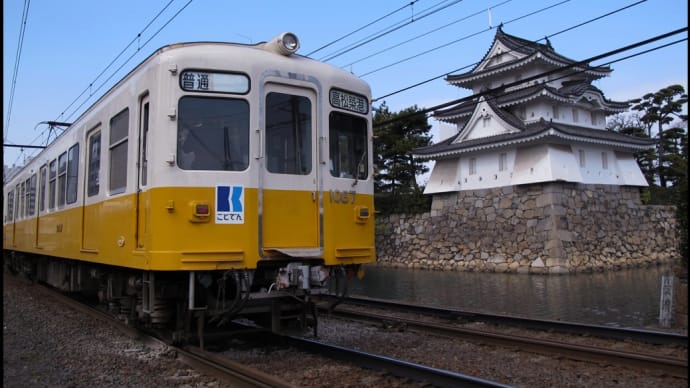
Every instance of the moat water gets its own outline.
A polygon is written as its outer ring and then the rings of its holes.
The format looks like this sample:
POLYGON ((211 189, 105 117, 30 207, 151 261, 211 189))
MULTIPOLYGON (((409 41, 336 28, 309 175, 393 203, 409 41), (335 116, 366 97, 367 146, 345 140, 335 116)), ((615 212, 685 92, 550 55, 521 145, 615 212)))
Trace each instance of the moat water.
POLYGON ((662 266, 570 275, 540 275, 466 272, 450 272, 366 266, 364 278, 354 280, 350 286, 350 295, 397 301, 476 312, 509 315, 513 316, 641 329, 659 329, 660 303, 662 275, 670 271, 670 267, 662 266))

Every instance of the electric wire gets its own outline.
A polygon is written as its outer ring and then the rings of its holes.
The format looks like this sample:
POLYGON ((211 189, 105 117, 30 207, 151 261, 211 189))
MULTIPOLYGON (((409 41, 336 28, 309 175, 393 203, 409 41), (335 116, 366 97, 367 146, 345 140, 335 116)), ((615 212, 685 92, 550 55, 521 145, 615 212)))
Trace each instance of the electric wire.
POLYGON ((20 29, 16 53, 16 57, 11 84, 11 88, 8 101, 8 108, 4 131, 3 142, 6 142, 8 137, 10 126, 10 121, 17 78, 19 72, 19 68, 24 39, 28 17, 29 8, 30 4, 30 0, 25 0, 20 24, 20 29))
MULTIPOLYGON (((482 91, 468 96, 453 100, 414 112, 410 114, 375 124, 375 127, 385 126, 395 122, 408 119, 422 114, 426 114, 434 111, 476 99, 482 96, 488 96, 488 98, 498 98, 520 90, 506 91, 505 90, 531 82, 547 76, 559 73, 572 68, 583 67, 581 70, 576 71, 548 80, 552 81, 568 77, 586 71, 590 62, 598 60, 630 50, 688 31, 688 27, 684 27, 679 29, 615 49, 565 66, 542 72, 526 78, 482 91), (496 93, 502 90, 502 93, 496 93)), ((602 66, 628 59, 664 48, 687 40, 688 37, 678 40, 618 59, 608 62, 602 66)))
MULTIPOLYGON (((89 97, 82 102, 65 120, 69 120, 88 100, 94 94, 99 90, 120 70, 145 46, 156 36, 194 0, 190 0, 181 8, 161 27, 142 45, 140 45, 134 53, 119 67, 95 90, 90 93, 89 97)), ((122 55, 134 42, 139 40, 141 36, 175 0, 170 0, 144 28, 118 55, 89 85, 58 117, 55 121, 59 120, 71 106, 75 104, 84 94, 87 91, 92 88, 94 82, 98 80, 122 55)), ((34 144, 46 134, 46 130, 44 130, 34 138, 29 144, 34 144)), ((46 145, 51 141, 48 135, 45 143, 46 145)), ((14 163, 16 164, 21 156, 20 153, 14 163)))
MULTIPOLYGON (((438 27, 426 32, 394 45, 386 48, 374 53, 356 60, 345 65, 340 66, 340 68, 346 68, 363 61, 382 54, 395 48, 399 47, 423 37, 439 31, 453 25, 484 13, 487 9, 482 9, 478 11, 461 18, 453 21, 442 26, 438 27)), ((499 7, 514 0, 505 0, 488 8, 493 9, 499 7)))
MULTIPOLYGON (((154 18, 150 20, 148 24, 135 36, 130 43, 125 46, 120 52, 96 77, 70 104, 66 107, 56 120, 60 119, 64 115, 66 111, 70 109, 86 92, 90 90, 95 82, 112 66, 113 66, 118 59, 137 41, 139 40, 142 35, 158 18, 175 0, 170 0, 158 13, 154 18)), ((94 92, 93 92, 89 94, 90 98, 94 92)))
POLYGON ((362 39, 348 46, 325 57, 320 59, 322 61, 327 62, 364 45, 372 42, 395 31, 434 14, 460 2, 464 0, 455 0, 450 3, 440 6, 444 1, 424 10, 422 15, 416 18, 414 16, 407 22, 403 20, 376 33, 362 39), (439 7, 441 8, 434 9, 434 7, 439 7))
POLYGON ((309 57, 314 54, 358 32, 402 10, 408 7, 412 7, 418 0, 413 0, 413 1, 369 23, 330 42, 311 52, 305 55, 309 57))
MULTIPOLYGON (((641 0, 636 2, 609 12, 605 14, 590 19, 546 36, 543 38, 532 41, 535 43, 542 41, 548 41, 548 39, 574 29, 588 24, 623 11, 647 1, 648 0, 641 0)), ((480 61, 446 72, 442 74, 419 82, 406 87, 372 99, 372 102, 378 101, 382 99, 430 82, 449 75, 478 65, 480 61)), ((482 33, 488 30, 483 30, 466 37, 474 36, 479 33, 482 33)), ((505 23, 506 24, 517 19, 513 19, 505 23)), ((506 52, 508 53, 514 51, 514 50, 506 52)))
MULTIPOLYGON (((432 81, 441 77, 446 76, 452 73, 466 68, 473 65, 469 65, 462 68, 454 70, 450 72, 445 73, 442 75, 431 78, 412 85, 387 94, 383 96, 373 99, 372 102, 380 100, 383 98, 399 93, 432 81)), ((618 12, 622 10, 646 1, 647 0, 641 0, 641 1, 620 9, 598 17, 571 27, 550 35, 552 37, 559 34, 573 29, 583 25, 602 18, 611 14, 618 12)), ((462 102, 460 101, 464 99, 458 99, 460 100, 455 100, 448 103, 443 104, 435 106, 435 107, 428 109, 425 110, 424 113, 427 113, 434 110, 439 109, 453 103, 457 103, 462 102)), ((373 22, 366 25, 355 31, 359 31, 364 28, 390 15, 394 14, 394 13, 411 5, 418 0, 416 0, 405 6, 397 10, 381 18, 380 18, 373 22)), ((190 1, 174 16, 162 27, 158 30, 154 36, 158 34, 162 29, 164 27, 172 21, 183 9, 187 7, 192 0, 188 0, 190 1)), ((327 47, 343 39, 345 37, 342 37, 316 50, 315 52, 327 47)), ((518 18, 510 20, 512 21, 529 16, 529 13, 528 15, 524 15, 518 18)), ((136 36, 138 37, 134 39, 136 40, 140 38, 141 33, 136 36)), ((124 65, 123 63, 122 67, 121 65, 116 72, 120 70, 124 65)), ((146 28, 148 28, 153 21, 154 20, 152 20, 146 28)), ((146 43, 150 42, 150 40, 154 38, 152 36, 146 43)), ((98 88, 100 89, 107 81, 106 81, 98 88)), ((113 73, 113 75, 107 79, 110 80, 114 75, 113 73)), ((377 125, 382 125, 386 123, 381 123, 377 125)), ((137 51, 142 48, 144 46, 141 46, 137 51)), ((80 105, 81 108, 85 102, 80 105)), ((418 112, 415 114, 419 114, 423 112, 418 112)), ((457 2, 462 0, 459 0, 453 3, 454 4, 457 2)), ((131 46, 131 42, 127 47, 131 46)), ((131 56, 128 60, 128 61, 131 60, 131 56)), ((112 62, 109 66, 109 67, 112 66, 112 62)), ((632 56, 634 56, 641 55, 639 54, 635 55, 632 56)), ((92 84, 88 86, 91 88, 92 84)), ((559 5, 561 3, 559 3, 555 5, 559 5)), ((653 49, 649 51, 654 51, 654 49, 653 49)), ((122 55, 122 52, 118 57, 122 55)), ((70 106, 74 104, 74 102, 73 102, 70 106)), ((169 4, 165 6, 167 7, 170 3, 169 4)), ((448 6, 450 5, 446 5, 446 7, 448 6)), ((545 39, 549 37, 547 35, 547 37, 545 39)), ((622 60, 624 59, 620 59, 618 60, 622 60)), ((175 1, 173 0, 170 2, 175 1)), ((360 47, 361 45, 357 46, 360 47)), ((158 17, 157 15, 156 18, 158 17)))
MULTIPOLYGON (((188 2, 181 8, 143 44, 138 47, 134 53, 114 71, 111 74, 105 81, 103 81, 99 87, 93 91, 92 95, 96 93, 112 79, 132 58, 138 54, 141 49, 148 45, 149 42, 154 38, 187 7, 193 0, 188 0, 188 2)), ((85 103, 89 101, 86 99, 65 119, 68 120, 77 112, 78 112, 85 103)))
MULTIPOLYGON (((494 29, 495 27, 491 26, 485 29, 460 38, 413 55, 394 62, 359 75, 359 77, 363 78, 367 76, 380 71, 408 61, 412 59, 417 58, 423 55, 426 55, 432 52, 460 42, 469 38, 494 29)), ((516 21, 539 13, 563 4, 571 0, 564 0, 557 3, 520 16, 503 23, 504 24, 508 24, 516 21)))

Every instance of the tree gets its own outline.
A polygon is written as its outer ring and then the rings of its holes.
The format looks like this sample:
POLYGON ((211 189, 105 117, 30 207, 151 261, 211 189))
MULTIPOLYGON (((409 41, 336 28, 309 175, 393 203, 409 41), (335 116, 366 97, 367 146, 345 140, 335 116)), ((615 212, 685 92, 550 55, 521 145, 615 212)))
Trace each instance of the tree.
POLYGON ((639 99, 633 100, 631 109, 640 113, 627 116, 615 116, 607 125, 607 129, 636 136, 646 137, 656 137, 657 141, 656 151, 650 151, 636 154, 637 160, 654 193, 652 197, 653 203, 675 205, 679 237, 680 267, 687 272, 688 250, 688 184, 687 115, 682 113, 687 103, 687 96, 683 87, 679 85, 672 85, 653 93, 649 93, 639 99), (652 136, 652 130, 656 125, 656 135, 652 136), (654 187, 657 181, 660 187, 654 187))
MULTIPOLYGON (((609 119, 606 126, 607 130, 633 136, 644 138, 649 138, 648 132, 646 131, 647 125, 641 121, 640 115, 636 113, 631 114, 621 113, 609 119)), ((646 180, 649 185, 654 185, 656 173, 655 162, 657 158, 656 153, 654 149, 648 149, 634 154, 637 162, 646 180)))
POLYGON ((659 179, 659 183, 661 187, 667 187, 668 182, 668 178, 665 174, 669 167, 668 161, 665 157, 667 151, 664 126, 673 122, 675 118, 680 118, 682 121, 687 122, 687 115, 681 114, 684 106, 687 102, 687 95, 683 86, 679 85, 672 85, 661 89, 655 93, 649 93, 645 95, 641 99, 637 99, 630 101, 634 104, 630 109, 642 112, 641 120, 646 126, 648 136, 652 138, 652 129, 656 124, 658 141, 657 146, 657 175, 659 179))
POLYGON ((411 151, 416 148, 431 145, 430 126, 427 122, 427 118, 416 105, 396 113, 391 112, 385 102, 376 111, 374 117, 374 160, 376 171, 375 186, 377 203, 376 209, 386 214, 397 212, 414 212, 423 211, 428 205, 428 199, 423 196, 423 189, 418 185, 416 177, 429 171, 428 166, 412 157, 411 151))

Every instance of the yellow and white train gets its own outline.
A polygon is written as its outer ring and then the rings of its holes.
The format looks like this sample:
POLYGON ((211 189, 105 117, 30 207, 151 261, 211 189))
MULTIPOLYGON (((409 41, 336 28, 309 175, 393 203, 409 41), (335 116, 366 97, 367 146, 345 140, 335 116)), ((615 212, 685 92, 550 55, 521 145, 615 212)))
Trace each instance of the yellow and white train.
POLYGON ((285 33, 268 42, 253 45, 202 42, 173 44, 159 49, 130 72, 4 185, 3 245, 5 264, 61 289, 92 294, 114 310, 137 322, 188 327, 205 319, 226 321, 247 314, 261 314, 277 332, 290 309, 309 305, 309 296, 327 290, 329 281, 353 275, 362 264, 375 261, 373 191, 371 91, 364 81, 341 69, 296 54, 300 42, 293 33, 285 33))

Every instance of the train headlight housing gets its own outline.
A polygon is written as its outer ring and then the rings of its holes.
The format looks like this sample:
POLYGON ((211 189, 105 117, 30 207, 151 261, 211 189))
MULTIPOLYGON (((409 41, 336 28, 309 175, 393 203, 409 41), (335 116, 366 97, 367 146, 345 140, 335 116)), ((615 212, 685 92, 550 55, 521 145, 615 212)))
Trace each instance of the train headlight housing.
POLYGON ((285 56, 293 55, 300 47, 299 40, 295 34, 290 32, 285 32, 276 37, 270 41, 264 44, 264 47, 269 50, 285 56))

